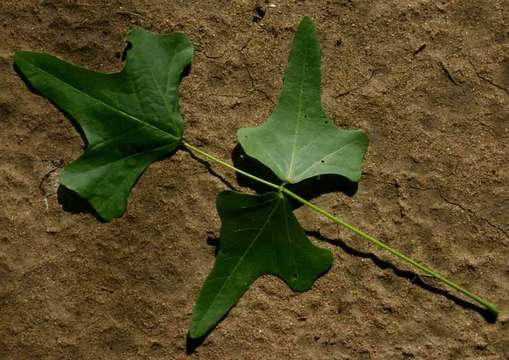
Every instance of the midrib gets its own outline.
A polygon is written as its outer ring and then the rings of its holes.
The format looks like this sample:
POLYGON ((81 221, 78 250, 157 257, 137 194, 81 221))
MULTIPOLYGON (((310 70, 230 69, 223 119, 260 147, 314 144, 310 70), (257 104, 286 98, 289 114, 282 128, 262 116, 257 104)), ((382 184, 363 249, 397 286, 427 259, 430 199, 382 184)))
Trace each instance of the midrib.
POLYGON ((295 160, 296 154, 296 148, 298 140, 299 132, 300 125, 302 117, 302 102, 303 88, 304 80, 306 69, 306 61, 303 61, 302 69, 301 73, 302 75, 300 79, 299 89, 298 104, 297 121, 294 132, 294 141, 292 147, 290 163, 287 178, 290 181, 292 177, 295 160))

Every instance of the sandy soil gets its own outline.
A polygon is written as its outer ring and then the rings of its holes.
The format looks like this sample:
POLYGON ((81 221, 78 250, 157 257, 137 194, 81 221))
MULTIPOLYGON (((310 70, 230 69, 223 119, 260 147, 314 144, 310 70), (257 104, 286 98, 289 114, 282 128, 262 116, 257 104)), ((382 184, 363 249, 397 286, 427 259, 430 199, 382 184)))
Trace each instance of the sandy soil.
MULTIPOLYGON (((182 82, 182 109, 186 123, 186 138, 227 159, 236 143, 235 128, 260 124, 268 116, 279 93, 292 36, 302 15, 312 16, 321 35, 324 107, 337 126, 362 128, 369 134, 370 144, 357 194, 353 198, 337 192, 320 196, 313 201, 446 274, 505 309, 509 308, 509 187, 509 1, 272 1, 200 1, 2 0, 0 10, 0 359, 227 359, 505 359, 509 357, 509 325, 505 316, 493 325, 481 313, 429 279, 419 279, 404 266, 304 208, 296 213, 316 243, 333 250, 336 262, 308 293, 295 294, 276 278, 266 276, 257 281, 228 316, 191 355, 186 355, 186 333, 194 300, 214 260, 213 240, 218 236, 220 224, 215 209, 215 195, 228 186, 185 152, 152 165, 134 188, 126 215, 106 225, 89 213, 66 209, 58 201, 57 176, 63 165, 80 156, 84 143, 69 121, 46 100, 30 92, 11 67, 15 50, 45 51, 101 72, 120 69, 124 34, 133 24, 161 32, 184 31, 197 47, 191 72, 182 82)), ((213 167, 224 179, 236 184, 233 173, 213 167)))

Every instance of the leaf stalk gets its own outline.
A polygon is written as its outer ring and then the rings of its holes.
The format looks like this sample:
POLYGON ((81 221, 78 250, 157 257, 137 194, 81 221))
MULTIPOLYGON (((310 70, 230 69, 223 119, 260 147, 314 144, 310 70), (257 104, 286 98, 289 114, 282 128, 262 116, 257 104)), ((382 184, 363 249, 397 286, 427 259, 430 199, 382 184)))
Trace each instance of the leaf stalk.
POLYGON ((296 194, 284 187, 285 183, 278 185, 258 177, 240 169, 194 146, 183 140, 182 145, 190 151, 201 155, 227 168, 245 176, 277 190, 278 192, 282 192, 316 212, 322 215, 337 224, 347 229, 378 247, 390 253, 409 265, 438 280, 453 289, 461 293, 472 300, 480 304, 491 314, 496 318, 499 312, 496 305, 477 295, 467 290, 438 272, 402 253, 383 242, 377 239, 357 228, 349 224, 323 209, 296 194))

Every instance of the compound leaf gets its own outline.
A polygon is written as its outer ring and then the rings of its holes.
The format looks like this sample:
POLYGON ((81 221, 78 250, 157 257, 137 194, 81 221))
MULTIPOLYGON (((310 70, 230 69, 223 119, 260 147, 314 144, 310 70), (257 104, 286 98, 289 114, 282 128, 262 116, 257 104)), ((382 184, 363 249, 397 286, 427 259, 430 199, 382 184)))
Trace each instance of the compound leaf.
POLYGON ((265 274, 272 274, 281 278, 293 289, 299 291, 308 290, 319 275, 328 270, 333 260, 331 252, 314 246, 306 236, 294 215, 287 199, 280 193, 274 192, 263 195, 251 195, 230 191, 224 191, 218 195, 217 207, 222 223, 219 250, 213 269, 204 284, 194 307, 189 334, 192 338, 199 338, 205 335, 226 315, 229 310, 256 279, 265 274))
POLYGON ((49 99, 72 118, 82 130, 87 142, 86 150, 80 158, 66 166, 61 175, 59 182, 89 201, 100 217, 108 221, 123 214, 126 208, 129 194, 136 181, 148 165, 157 159, 172 153, 180 143, 183 130, 178 101, 178 89, 183 69, 192 62, 192 45, 185 35, 179 33, 159 35, 140 29, 133 29, 127 38, 129 44, 126 65, 120 73, 107 74, 95 72, 70 64, 48 54, 28 52, 17 52, 15 58, 15 66, 25 80, 38 92, 49 99))
POLYGON ((283 88, 276 107, 269 119, 262 125, 256 128, 244 128, 239 130, 237 136, 245 152, 268 167, 284 182, 295 183, 320 174, 335 174, 344 176, 353 181, 358 181, 361 174, 361 164, 368 142, 366 134, 359 130, 339 130, 327 117, 323 110, 321 102, 320 79, 320 48, 315 29, 310 18, 304 17, 295 36, 284 80, 283 88))

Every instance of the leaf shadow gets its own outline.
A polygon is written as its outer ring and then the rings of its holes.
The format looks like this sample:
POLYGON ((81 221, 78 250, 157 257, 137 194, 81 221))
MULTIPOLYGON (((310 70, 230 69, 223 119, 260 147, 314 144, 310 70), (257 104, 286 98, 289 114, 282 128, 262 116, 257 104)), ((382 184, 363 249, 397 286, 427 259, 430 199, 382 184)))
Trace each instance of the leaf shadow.
POLYGON ((180 149, 188 153, 191 157, 193 159, 200 163, 206 168, 210 175, 211 175, 221 181, 225 186, 231 190, 235 191, 239 190, 230 182, 224 177, 218 173, 214 170, 209 162, 195 155, 193 152, 182 146, 178 149, 180 149))
POLYGON ((219 251, 220 239, 219 237, 209 235, 206 240, 207 245, 214 247, 214 257, 217 257, 219 251))
POLYGON ((397 276, 406 279, 412 284, 432 293, 443 296, 457 305, 466 310, 474 311, 478 313, 489 323, 494 324, 497 318, 493 313, 482 307, 460 298, 450 293, 446 290, 436 287, 427 283, 422 276, 412 271, 400 269, 391 262, 381 259, 372 253, 359 251, 349 246, 342 239, 330 239, 323 235, 318 231, 306 231, 307 235, 316 239, 333 245, 341 249, 348 254, 352 256, 370 260, 378 267, 383 270, 390 270, 397 276))
POLYGON ((57 201, 62 207, 64 211, 74 214, 83 213, 88 213, 93 215, 101 222, 105 222, 86 199, 82 198, 79 194, 69 189, 62 185, 59 185, 57 192, 57 201))
MULTIPOLYGON (((341 192, 351 197, 357 192, 358 184, 349 180, 345 177, 337 175, 327 174, 329 175, 322 175, 307 179, 295 184, 286 184, 286 188, 307 200, 310 200, 326 193, 341 192)), ((232 161, 235 167, 268 181, 278 185, 283 183, 270 169, 255 159, 247 155, 238 143, 232 151, 232 161)), ((237 182, 242 186, 251 188, 258 194, 263 194, 274 190, 268 186, 237 173, 237 182)), ((289 197, 289 201, 293 209, 299 208, 303 204, 289 197)))
MULTIPOLYGON (((193 354, 196 349, 197 348, 201 345, 202 345, 210 333, 211 331, 215 329, 215 327, 214 327, 204 335, 202 337, 198 338, 192 338, 187 332, 186 339, 186 354, 189 355, 193 354)), ((223 319, 219 320, 222 321, 222 320, 223 319)))

